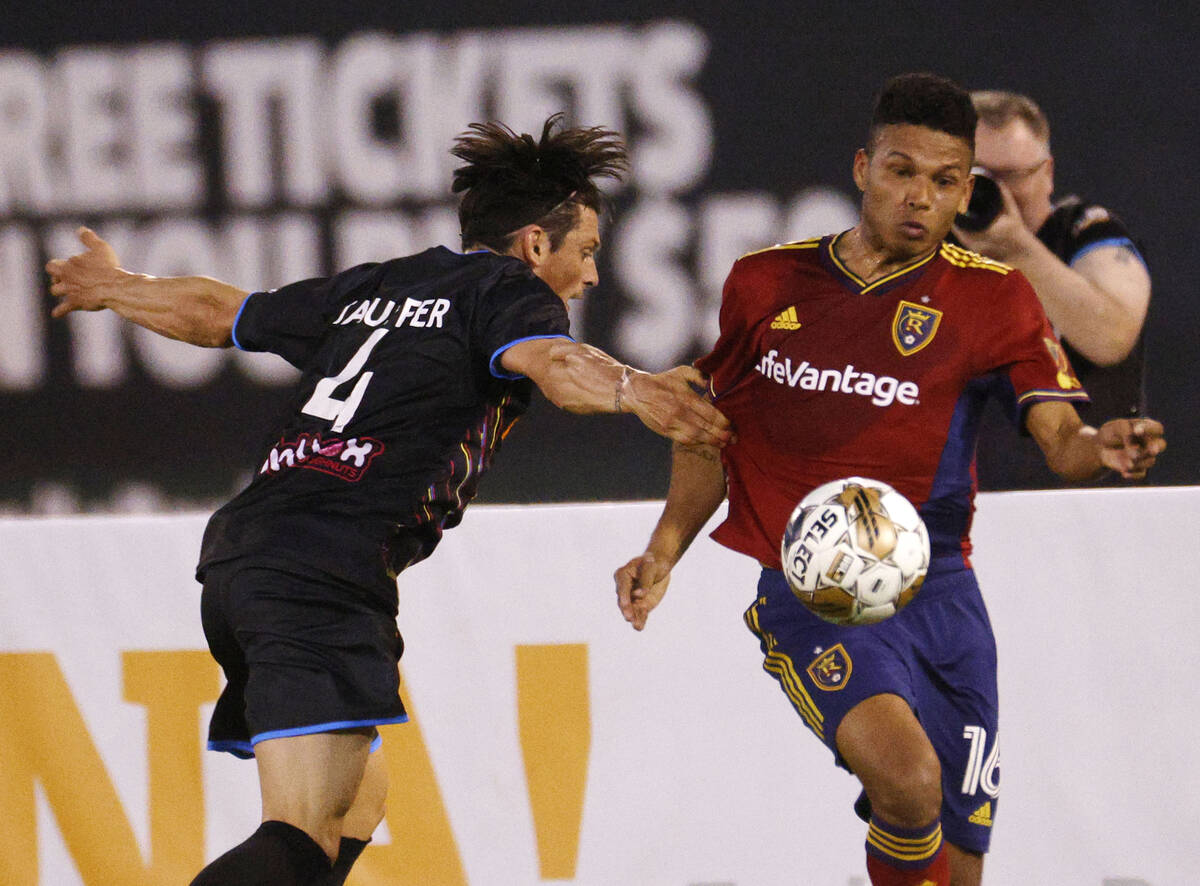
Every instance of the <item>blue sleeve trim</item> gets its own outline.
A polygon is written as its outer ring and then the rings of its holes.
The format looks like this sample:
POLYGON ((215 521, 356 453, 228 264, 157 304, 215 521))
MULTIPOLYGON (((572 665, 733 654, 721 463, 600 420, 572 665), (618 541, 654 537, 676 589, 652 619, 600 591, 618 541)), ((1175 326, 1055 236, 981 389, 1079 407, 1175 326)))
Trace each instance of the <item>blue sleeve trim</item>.
POLYGON ((250 299, 255 293, 250 293, 243 301, 238 311, 231 328, 231 338, 234 346, 240 350, 246 350, 239 341, 236 332, 237 325, 241 318, 247 304, 250 299))
POLYGON ((560 338, 575 341, 571 336, 564 334, 551 334, 549 335, 537 335, 520 338, 510 342, 497 349, 492 355, 489 361, 489 370, 494 377, 509 380, 517 380, 526 377, 522 375, 506 373, 498 365, 499 360, 505 351, 512 347, 525 341, 560 338))
POLYGON ((1071 267, 1083 256, 1096 249, 1106 247, 1120 247, 1127 248, 1145 266, 1145 261, 1135 245, 1128 237, 1114 237, 1100 240, 1087 244, 1073 255, 1068 263, 1071 267))

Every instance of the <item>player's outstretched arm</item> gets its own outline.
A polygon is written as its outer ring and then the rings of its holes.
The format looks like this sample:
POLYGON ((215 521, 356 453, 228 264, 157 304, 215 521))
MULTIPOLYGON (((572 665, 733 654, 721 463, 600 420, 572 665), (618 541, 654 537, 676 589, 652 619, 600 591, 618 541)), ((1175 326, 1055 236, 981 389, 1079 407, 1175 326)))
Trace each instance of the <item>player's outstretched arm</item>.
POLYGON ((671 479, 666 504, 645 551, 615 571, 614 576, 619 609, 626 620, 638 631, 644 628, 650 613, 664 597, 669 583, 671 570, 726 496, 726 481, 718 450, 711 446, 688 446, 677 444, 673 448, 671 479))
POLYGON ((232 342, 232 326, 247 292, 209 277, 156 277, 128 272, 120 267, 117 255, 110 245, 90 229, 83 227, 77 233, 86 251, 69 258, 51 260, 44 266, 51 280, 50 293, 59 299, 51 314, 59 318, 75 311, 111 310, 134 323, 167 337, 204 347, 228 347, 232 342))
POLYGON ((1057 400, 1031 405, 1026 421, 1029 430, 1045 454, 1048 466, 1059 475, 1070 480, 1085 480, 1093 478, 1106 469, 1114 471, 1126 479, 1142 479, 1166 447, 1162 423, 1149 418, 1113 419, 1096 428, 1083 423, 1071 405, 1057 400))
POLYGON ((633 412, 650 429, 679 443, 723 446, 731 439, 729 421, 692 387, 706 384, 703 375, 693 368, 684 366, 656 374, 635 370, 621 363, 599 349, 563 338, 525 340, 509 348, 501 355, 500 362, 507 371, 529 377, 555 406, 574 413, 602 413, 633 412))

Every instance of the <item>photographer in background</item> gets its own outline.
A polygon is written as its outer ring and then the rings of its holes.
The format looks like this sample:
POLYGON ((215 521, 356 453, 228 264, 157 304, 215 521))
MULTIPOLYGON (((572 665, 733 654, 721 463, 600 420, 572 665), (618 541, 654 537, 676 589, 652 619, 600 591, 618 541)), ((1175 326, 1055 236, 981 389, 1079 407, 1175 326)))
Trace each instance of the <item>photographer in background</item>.
MULTIPOLYGON (((978 117, 975 152, 976 192, 967 213, 959 217, 953 234, 965 247, 1019 269, 1030 280, 1080 382, 1091 397, 1091 413, 1096 415, 1130 417, 1144 414, 1143 329, 1152 286, 1146 264, 1125 226, 1105 208, 1071 196, 1052 202, 1054 168, 1048 119, 1029 97, 1002 91, 976 91, 971 94, 978 117)), ((978 444, 978 477, 980 489, 1030 489, 1069 485, 1049 471, 1039 448, 1029 439, 1019 439, 1012 421, 1005 418, 993 400, 985 414, 978 444)))

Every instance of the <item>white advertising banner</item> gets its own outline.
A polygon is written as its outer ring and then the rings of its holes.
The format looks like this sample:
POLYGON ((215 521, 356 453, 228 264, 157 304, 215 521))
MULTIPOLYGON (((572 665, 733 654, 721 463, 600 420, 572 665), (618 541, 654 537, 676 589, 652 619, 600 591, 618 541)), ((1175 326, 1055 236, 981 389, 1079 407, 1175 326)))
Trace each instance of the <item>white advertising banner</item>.
MULTIPOLYGON (((740 620, 754 596, 757 565, 702 537, 676 570, 671 591, 642 634, 629 629, 616 610, 610 573, 642 547, 661 506, 641 504, 473 508, 432 557, 400 577, 400 625, 408 645, 401 664, 411 723, 383 729, 392 789, 387 818, 350 878, 351 885, 522 886, 553 881, 595 886, 865 886, 864 828, 850 810, 857 786, 808 732, 762 667, 757 642, 740 620)), ((1192 599, 1200 589, 1200 487, 984 495, 980 498, 974 559, 999 640, 1003 779, 995 835, 984 879, 993 886, 1189 886, 1194 882, 1195 822, 1200 820, 1200 761, 1189 743, 1200 712, 1200 612, 1192 599)), ((0 882, 4 886, 154 886, 186 883, 202 864, 253 831, 260 817, 254 764, 203 751, 204 730, 221 678, 205 649, 192 570, 205 517, 187 516, 0 520, 0 882)))

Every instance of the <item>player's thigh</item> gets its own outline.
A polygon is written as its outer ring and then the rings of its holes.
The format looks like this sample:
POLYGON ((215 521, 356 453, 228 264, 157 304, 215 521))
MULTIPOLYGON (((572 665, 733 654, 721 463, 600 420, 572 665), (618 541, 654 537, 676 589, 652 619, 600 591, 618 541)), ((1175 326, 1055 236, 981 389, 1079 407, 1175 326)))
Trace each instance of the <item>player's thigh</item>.
POLYGON ((215 705, 209 727, 209 749, 229 752, 241 758, 253 757, 250 732, 245 719, 245 690, 249 674, 245 655, 238 641, 229 612, 233 592, 232 579, 237 571, 228 564, 219 564, 207 570, 201 597, 201 614, 203 630, 211 653, 225 675, 225 684, 215 705))
POLYGON ((393 616, 351 587, 258 567, 242 569, 235 578, 229 617, 246 662, 245 717, 253 745, 268 739, 401 722, 407 718, 400 697, 396 664, 403 648, 393 616))
POLYGON ((996 650, 994 636, 972 572, 965 570, 939 578, 939 594, 920 610, 902 613, 918 641, 920 664, 914 679, 917 714, 942 764, 943 830, 948 841, 970 852, 986 853, 998 807, 1000 784, 996 650))
POLYGON ((210 569, 206 574, 201 596, 201 624, 212 655, 225 671, 228 680, 245 679, 245 660, 238 642, 229 612, 232 579, 234 572, 224 563, 210 569))
POLYGON ((263 819, 288 821, 302 827, 313 822, 341 818, 350 809, 359 790, 368 761, 374 731, 370 727, 339 732, 312 733, 264 740, 255 745, 255 753, 263 802, 263 819))
POLYGON ((840 756, 863 784, 875 810, 893 823, 920 826, 937 817, 941 803, 941 769, 934 749, 912 709, 904 699, 892 694, 879 694, 864 700, 849 711, 838 726, 836 741, 840 756))
POLYGON ((386 761, 383 750, 379 748, 369 755, 364 772, 353 802, 344 819, 342 830, 343 836, 365 841, 369 840, 386 813, 386 800, 389 783, 386 761))
POLYGON ((767 569, 763 571, 758 588, 758 598, 745 614, 746 624, 758 638, 764 655, 763 669, 773 676, 804 723, 833 752, 840 765, 846 765, 836 745, 839 726, 850 711, 866 700, 879 695, 894 695, 911 707, 915 701, 904 637, 887 633, 891 625, 837 626, 815 616, 792 595, 781 572, 767 569))

